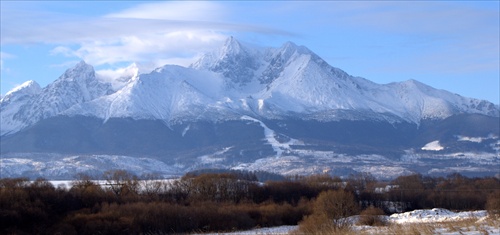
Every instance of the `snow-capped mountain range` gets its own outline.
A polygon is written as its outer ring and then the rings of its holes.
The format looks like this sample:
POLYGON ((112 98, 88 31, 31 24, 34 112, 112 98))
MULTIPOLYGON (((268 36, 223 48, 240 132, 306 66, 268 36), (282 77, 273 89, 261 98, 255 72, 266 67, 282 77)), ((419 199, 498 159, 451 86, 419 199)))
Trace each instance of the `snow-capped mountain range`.
MULTIPOLYGON (((458 113, 475 113, 493 116, 499 116, 498 107, 486 101, 464 97, 442 90, 438 90, 414 80, 387 84, 377 84, 360 77, 354 77, 339 69, 331 66, 307 48, 288 42, 279 48, 261 48, 247 46, 230 37, 220 50, 206 54, 188 68, 171 65, 166 65, 147 74, 131 77, 126 85, 114 91, 111 84, 100 81, 96 76, 93 67, 82 61, 67 71, 57 80, 43 89, 34 81, 29 81, 9 92, 1 100, 2 135, 16 132, 43 119, 58 115, 78 115, 93 116, 107 120, 116 117, 130 117, 136 119, 158 119, 170 122, 187 118, 216 120, 228 118, 232 119, 237 118, 243 114, 266 118, 277 118, 293 115, 309 116, 316 113, 339 110, 344 111, 354 110, 367 113, 371 116, 391 117, 395 121, 404 121, 419 123, 422 119, 431 118, 442 119, 458 113)), ((322 118, 335 119, 335 115, 326 116, 322 118)))
MULTIPOLYGON (((497 120, 499 116, 499 107, 487 101, 463 97, 444 90, 439 90, 414 80, 387 84, 378 84, 360 77, 355 77, 330 65, 306 47, 287 42, 278 48, 260 47, 239 42, 231 36, 220 49, 206 54, 189 67, 166 65, 148 73, 138 74, 133 65, 124 77, 111 79, 99 77, 92 66, 82 61, 68 70, 51 84, 42 88, 34 81, 28 81, 9 92, 0 100, 1 123, 0 132, 4 146, 8 149, 8 140, 22 137, 15 137, 55 118, 95 118, 104 124, 111 120, 122 119, 160 121, 172 131, 184 123, 217 123, 254 120, 264 125, 265 121, 301 120, 305 122, 333 123, 343 121, 370 121, 395 125, 409 125, 419 127, 423 122, 444 120, 457 115, 479 115, 497 120)), ((191 126, 183 126, 182 138, 191 126)), ((497 134, 494 126, 492 133, 497 134)))

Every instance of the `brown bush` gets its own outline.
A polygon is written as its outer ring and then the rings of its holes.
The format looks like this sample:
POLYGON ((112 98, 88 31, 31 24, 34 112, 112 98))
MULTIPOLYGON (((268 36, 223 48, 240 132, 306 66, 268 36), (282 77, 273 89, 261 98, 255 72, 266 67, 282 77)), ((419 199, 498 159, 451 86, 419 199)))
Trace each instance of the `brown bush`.
POLYGON ((259 216, 256 221, 258 225, 262 227, 266 227, 286 225, 294 225, 298 223, 306 212, 304 207, 294 207, 287 203, 280 204, 272 203, 266 203, 261 205, 255 205, 258 209, 259 216))
POLYGON ((268 199, 269 199, 277 203, 283 203, 285 202, 292 205, 295 205, 303 198, 311 199, 317 196, 319 192, 304 183, 296 182, 282 181, 284 182, 267 182, 264 188, 265 192, 268 193, 268 199))
POLYGON ((69 195, 73 196, 80 205, 78 209, 83 208, 90 208, 97 204, 108 201, 107 196, 103 188, 99 184, 94 182, 90 177, 86 175, 80 174, 78 179, 73 182, 71 187, 69 191, 69 195))
POLYGON ((488 212, 489 216, 495 219, 500 219, 500 190, 497 190, 489 195, 487 201, 486 205, 486 209, 488 212))
POLYGON ((305 216, 303 220, 299 222, 299 232, 305 234, 315 234, 319 231, 333 230, 333 224, 332 224, 330 219, 324 214, 312 214, 308 216, 305 216))
POLYGON ((72 228, 79 234, 84 234, 82 235, 91 234, 130 234, 137 230, 133 228, 132 218, 130 216, 126 216, 118 212, 109 212, 107 211, 94 214, 80 213, 75 214, 66 219, 68 228, 72 228))
POLYGON ((358 224, 362 225, 377 226, 385 226, 387 223, 385 219, 384 220, 383 215, 385 215, 384 211, 382 209, 375 207, 371 206, 361 212, 359 217, 358 224))
POLYGON ((139 184, 138 177, 131 173, 127 171, 123 170, 112 170, 104 172, 103 177, 106 181, 106 183, 109 188, 109 190, 113 192, 119 200, 124 201, 134 201, 138 198, 136 197, 139 192, 139 184))
POLYGON ((336 190, 338 191, 329 190, 320 194, 315 201, 313 207, 313 214, 306 217, 299 225, 299 231, 306 233, 315 233, 326 229, 330 231, 345 231, 349 230, 351 223, 348 217, 354 215, 358 212, 358 205, 353 194, 343 190, 336 190))

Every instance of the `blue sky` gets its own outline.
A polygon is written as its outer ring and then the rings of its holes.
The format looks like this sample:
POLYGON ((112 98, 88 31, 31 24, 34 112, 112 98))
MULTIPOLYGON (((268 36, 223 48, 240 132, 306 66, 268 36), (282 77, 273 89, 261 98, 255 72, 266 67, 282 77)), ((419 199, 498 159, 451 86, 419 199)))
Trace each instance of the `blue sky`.
POLYGON ((194 1, 155 2, 113 1, 101 2, 87 1, 0 1, 1 31, 1 94, 28 80, 35 80, 43 87, 56 79, 66 70, 82 59, 94 66, 99 73, 115 74, 135 61, 142 73, 165 64, 188 65, 204 52, 220 46, 228 36, 234 36, 239 40, 264 46, 279 46, 287 41, 306 46, 335 67, 341 68, 351 75, 363 77, 382 84, 413 79, 420 81, 436 88, 450 91, 464 96, 488 100, 498 104, 500 100, 500 1, 331 1, 276 1, 272 2, 256 1, 194 1))

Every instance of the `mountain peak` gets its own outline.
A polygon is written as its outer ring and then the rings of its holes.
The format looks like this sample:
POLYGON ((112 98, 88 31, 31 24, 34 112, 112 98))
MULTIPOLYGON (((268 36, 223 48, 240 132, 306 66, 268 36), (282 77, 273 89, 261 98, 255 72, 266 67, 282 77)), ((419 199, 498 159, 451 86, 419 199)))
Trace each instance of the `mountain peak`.
POLYGON ((59 80, 83 80, 94 79, 95 77, 95 71, 92 65, 87 64, 86 62, 82 60, 73 67, 66 70, 64 74, 60 76, 59 80))
POLYGON ((434 88, 421 82, 414 79, 411 79, 401 82, 401 84, 419 89, 420 90, 434 90, 434 88))
POLYGON ((14 88, 5 94, 5 96, 0 100, 5 100, 6 101, 11 99, 12 97, 20 95, 20 96, 29 95, 35 95, 39 93, 40 93, 41 89, 40 85, 35 81, 33 80, 29 80, 14 88))
POLYGON ((295 44, 294 42, 288 41, 281 46, 281 50, 284 51, 297 52, 301 54, 308 54, 315 55, 315 53, 311 51, 311 50, 304 46, 295 44))
POLYGON ((299 47, 296 44, 290 41, 288 41, 284 43, 281 48, 284 50, 295 50, 299 47))
POLYGON ((228 79, 227 85, 231 87, 237 84, 240 86, 250 82, 254 76, 254 71, 258 66, 256 60, 256 56, 233 37, 232 36, 227 39, 222 47, 217 50, 207 53, 189 67, 197 69, 207 70, 221 74, 228 79))
POLYGON ((70 71, 84 71, 91 70, 93 71, 94 69, 92 65, 88 64, 83 60, 82 60, 76 64, 76 65, 66 71, 72 70, 70 71))
POLYGON ((88 64, 83 60, 80 61, 74 66, 77 67, 90 65, 88 64))
POLYGON ((226 46, 231 45, 239 44, 238 40, 232 36, 229 36, 225 41, 224 45, 226 46))
POLYGON ((241 54, 244 50, 240 42, 235 39, 234 37, 230 36, 225 42, 220 53, 220 57, 223 58, 226 56, 233 55, 241 54))
POLYGON ((41 90, 40 86, 36 81, 32 80, 29 80, 14 88, 10 91, 6 93, 6 96, 9 96, 8 95, 16 92, 23 91, 23 90, 37 93, 38 92, 41 90))

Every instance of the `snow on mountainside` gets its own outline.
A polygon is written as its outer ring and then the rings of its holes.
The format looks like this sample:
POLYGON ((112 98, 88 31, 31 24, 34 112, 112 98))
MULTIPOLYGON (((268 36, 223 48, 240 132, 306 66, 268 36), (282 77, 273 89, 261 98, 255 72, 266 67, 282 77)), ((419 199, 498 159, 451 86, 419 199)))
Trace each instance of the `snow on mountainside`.
POLYGON ((30 80, 16 87, 10 91, 3 97, 2 98, 2 102, 7 102, 7 101, 11 102, 20 99, 24 98, 25 96, 29 96, 38 94, 41 90, 39 84, 32 80, 30 80))
POLYGON ((106 120, 110 118, 121 117, 131 117, 135 119, 157 119, 167 121, 167 122, 185 116, 192 118, 204 113, 212 111, 221 111, 217 108, 217 104, 214 99, 221 96, 222 78, 213 73, 171 65, 167 65, 159 68, 149 74, 144 74, 130 81, 125 87, 113 94, 101 97, 90 102, 79 104, 64 112, 67 115, 76 115, 95 116, 106 120))
POLYGON ((291 42, 287 42, 281 48, 263 48, 247 46, 238 42, 233 38, 229 38, 221 49, 215 52, 209 53, 190 67, 217 72, 229 78, 232 84, 237 84, 238 91, 243 94, 240 98, 252 103, 257 99, 257 104, 253 111, 258 114, 265 117, 273 116, 278 109, 280 114, 291 112, 308 114, 330 110, 352 110, 396 116, 403 120, 415 123, 419 123, 422 119, 432 118, 442 119, 458 113, 478 113, 493 116, 499 116, 498 107, 486 101, 467 98, 445 91, 435 89, 413 80, 403 82, 384 85, 374 83, 362 78, 354 77, 339 69, 331 66, 304 46, 298 46, 291 42), (244 69, 241 73, 235 72, 244 69), (232 65, 225 67, 221 65, 232 65))
POLYGON ((0 99, 0 115, 1 121, 0 136, 16 130, 21 129, 25 125, 22 119, 16 118, 16 116, 20 109, 30 102, 34 96, 38 95, 41 91, 39 84, 31 80, 24 83, 10 91, 6 95, 0 99))
POLYGON ((26 86, 17 88, 10 92, 1 101, 2 111, 1 115, 2 125, 1 135, 13 132, 35 123, 43 119, 55 116, 66 110, 76 104, 80 103, 84 103, 109 94, 113 92, 110 84, 101 82, 97 80, 93 67, 82 61, 74 67, 68 70, 55 81, 44 88, 40 90, 38 84, 29 82, 26 86), (28 98, 18 102, 12 99, 20 92, 28 94, 28 98))
POLYGON ((398 83, 392 83, 387 85, 395 94, 396 100, 404 106, 411 120, 415 122, 424 118, 444 118, 459 113, 478 113, 490 116, 498 116, 499 112, 498 107, 491 103, 486 101, 463 97, 444 90, 440 90, 436 89, 414 80, 409 80, 398 83))
POLYGON ((391 117, 392 122, 404 121, 418 124, 423 119, 441 119, 460 113, 477 113, 495 117, 499 116, 499 108, 490 102, 463 97, 443 90, 438 90, 413 80, 403 82, 386 84, 377 84, 360 77, 354 77, 339 69, 331 66, 307 48, 288 42, 279 48, 266 48, 247 45, 230 37, 220 49, 206 54, 188 68, 169 65, 159 68, 148 74, 137 75, 137 67, 133 65, 123 71, 126 76, 114 79, 104 76, 96 77, 94 69, 83 61, 67 71, 57 80, 41 90, 37 85, 28 85, 8 93, 1 101, 2 113, 1 135, 12 133, 46 118, 58 115, 80 115, 97 117, 105 120, 116 117, 130 117, 136 119, 159 119, 168 123, 185 119, 194 120, 202 119, 209 120, 231 119, 235 120, 244 115, 248 115, 254 118, 278 119, 290 116, 302 117, 307 116, 325 120, 338 120, 336 113, 349 113, 344 118, 391 117), (26 98, 15 99, 16 94, 32 86, 36 88, 24 95, 18 95, 26 98))

